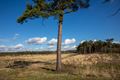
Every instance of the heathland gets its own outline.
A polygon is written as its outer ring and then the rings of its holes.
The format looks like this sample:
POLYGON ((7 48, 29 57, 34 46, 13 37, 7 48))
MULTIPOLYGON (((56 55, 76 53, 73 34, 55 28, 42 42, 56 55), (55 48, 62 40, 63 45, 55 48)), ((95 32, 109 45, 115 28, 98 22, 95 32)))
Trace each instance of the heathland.
POLYGON ((62 71, 59 73, 58 74, 55 70, 56 59, 56 55, 55 53, 51 53, 37 54, 30 54, 27 52, 23 54, 11 54, 13 53, 7 54, 1 53, 0 56, 0 80, 120 80, 120 54, 116 53, 99 53, 85 54, 69 53, 63 52, 62 55, 62 71))

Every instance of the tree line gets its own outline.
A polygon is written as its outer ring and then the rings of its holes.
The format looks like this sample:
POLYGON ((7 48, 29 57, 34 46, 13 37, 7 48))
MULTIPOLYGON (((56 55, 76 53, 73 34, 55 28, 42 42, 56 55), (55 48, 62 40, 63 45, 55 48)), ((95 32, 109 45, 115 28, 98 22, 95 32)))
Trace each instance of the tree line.
POLYGON ((97 52, 102 53, 120 53, 120 43, 116 43, 112 42, 115 40, 112 38, 111 39, 107 39, 104 41, 100 40, 94 41, 93 40, 85 41, 84 42, 79 44, 77 48, 77 52, 80 53, 84 53, 82 54, 89 53, 99 53, 97 52))

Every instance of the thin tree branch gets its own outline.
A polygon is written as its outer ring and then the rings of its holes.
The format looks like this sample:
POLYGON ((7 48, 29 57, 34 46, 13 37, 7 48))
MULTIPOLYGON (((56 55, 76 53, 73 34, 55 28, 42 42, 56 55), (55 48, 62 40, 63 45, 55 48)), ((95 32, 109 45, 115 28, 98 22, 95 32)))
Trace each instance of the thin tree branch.
POLYGON ((117 8, 117 12, 116 10, 112 15, 113 16, 117 15, 120 11, 120 7, 118 10, 117 8))

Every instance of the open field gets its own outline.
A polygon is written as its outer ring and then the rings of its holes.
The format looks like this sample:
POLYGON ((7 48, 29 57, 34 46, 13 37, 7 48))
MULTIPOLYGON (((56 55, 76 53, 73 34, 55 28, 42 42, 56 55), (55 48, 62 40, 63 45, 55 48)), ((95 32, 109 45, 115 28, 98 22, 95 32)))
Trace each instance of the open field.
POLYGON ((54 54, 38 54, 14 55, 1 55, 0 58, 0 80, 120 80, 120 54, 114 53, 116 54, 96 54, 98 53, 92 54, 82 54, 70 53, 68 54, 62 54, 62 68, 63 68, 61 73, 57 73, 55 70, 55 65, 56 55, 54 54))

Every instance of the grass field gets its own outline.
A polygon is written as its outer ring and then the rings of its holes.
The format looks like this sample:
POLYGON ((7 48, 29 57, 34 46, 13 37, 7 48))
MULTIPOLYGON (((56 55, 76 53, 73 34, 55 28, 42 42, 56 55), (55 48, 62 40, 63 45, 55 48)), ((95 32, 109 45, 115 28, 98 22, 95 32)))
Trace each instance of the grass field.
POLYGON ((62 71, 61 73, 57 73, 55 70, 55 66, 56 54, 38 54, 14 55, 4 55, 0 56, 0 80, 120 80, 120 54, 114 53, 116 54, 96 54, 98 53, 92 54, 82 54, 70 53, 68 54, 62 54, 62 71))

